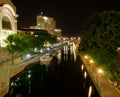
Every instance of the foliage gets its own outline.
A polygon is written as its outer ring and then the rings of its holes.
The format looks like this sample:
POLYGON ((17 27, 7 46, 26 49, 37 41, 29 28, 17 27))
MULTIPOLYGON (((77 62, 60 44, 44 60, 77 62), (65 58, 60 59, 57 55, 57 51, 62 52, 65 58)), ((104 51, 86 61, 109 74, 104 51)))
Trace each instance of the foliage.
POLYGON ((32 40, 32 37, 26 34, 18 33, 19 34, 15 34, 9 35, 5 41, 7 43, 7 47, 8 51, 12 53, 17 52, 28 52, 29 50, 32 46, 31 41, 32 43, 33 38, 32 40))
POLYGON ((90 21, 86 30, 86 32, 84 36, 82 37, 81 46, 80 48, 83 50, 84 50, 92 56, 98 63, 99 64, 103 65, 106 64, 105 68, 107 68, 111 69, 115 64, 114 62, 115 56, 119 55, 118 54, 116 51, 117 47, 119 47, 120 45, 120 41, 119 43, 120 39, 120 12, 112 11, 104 11, 104 12, 96 14, 93 15, 90 21))
POLYGON ((50 43, 54 43, 57 42, 57 38, 53 36, 46 31, 44 30, 39 31, 41 32, 37 32, 33 35, 28 34, 20 33, 9 35, 5 41, 7 44, 7 48, 10 53, 18 52, 22 54, 28 53, 31 49, 37 48, 39 49, 43 47, 44 43, 44 42, 49 41, 50 43))
POLYGON ((34 40, 36 44, 36 47, 39 48, 43 47, 44 43, 47 42, 48 42, 52 44, 57 42, 57 37, 50 34, 45 30, 42 30, 38 31, 34 34, 35 38, 35 40, 34 40))

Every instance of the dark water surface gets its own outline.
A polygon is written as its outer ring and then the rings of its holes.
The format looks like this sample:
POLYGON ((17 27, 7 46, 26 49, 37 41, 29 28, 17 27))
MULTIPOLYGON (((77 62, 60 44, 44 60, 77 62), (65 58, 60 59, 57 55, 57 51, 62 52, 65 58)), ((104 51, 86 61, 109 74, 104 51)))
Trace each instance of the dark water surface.
POLYGON ((13 78, 11 80, 11 84, 9 93, 4 97, 99 97, 99 96, 91 80, 88 75, 86 70, 81 70, 82 62, 80 59, 80 56, 76 55, 76 60, 73 55, 67 55, 61 54, 60 60, 58 59, 54 59, 49 65, 45 65, 38 63, 32 64, 28 67, 22 72, 13 78), (85 75, 85 71, 86 73, 86 78, 85 75))

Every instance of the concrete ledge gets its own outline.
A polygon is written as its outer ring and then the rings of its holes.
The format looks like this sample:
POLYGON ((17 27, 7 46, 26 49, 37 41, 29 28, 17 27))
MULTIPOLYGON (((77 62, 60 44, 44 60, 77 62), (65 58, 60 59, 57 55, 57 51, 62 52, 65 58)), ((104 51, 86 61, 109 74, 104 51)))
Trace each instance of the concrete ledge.
POLYGON ((100 96, 101 97, 120 97, 120 92, 117 92, 120 90, 116 89, 118 88, 114 86, 113 83, 114 82, 111 82, 108 78, 103 75, 100 76, 100 80, 99 78, 99 74, 98 76, 97 72, 94 72, 98 70, 98 69, 95 64, 92 64, 92 69, 90 69, 90 65, 91 66, 89 62, 89 59, 86 60, 84 57, 84 56, 85 55, 80 53, 81 59, 83 62, 89 74, 89 75, 91 78, 100 96))

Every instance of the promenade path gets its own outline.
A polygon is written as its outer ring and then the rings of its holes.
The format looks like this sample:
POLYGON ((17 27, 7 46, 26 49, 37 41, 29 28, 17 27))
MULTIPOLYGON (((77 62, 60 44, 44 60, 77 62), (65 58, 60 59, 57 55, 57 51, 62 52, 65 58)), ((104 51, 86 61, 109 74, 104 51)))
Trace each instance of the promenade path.
POLYGON ((113 82, 108 79, 104 74, 105 73, 102 74, 98 73, 99 68, 93 63, 90 63, 90 59, 84 57, 85 55, 81 53, 80 52, 81 58, 85 66, 88 71, 90 76, 93 81, 93 82, 96 87, 96 89, 97 89, 100 96, 101 97, 120 97, 120 89, 119 91, 118 87, 114 86, 113 82))
MULTIPOLYGON (((46 53, 40 54, 33 54, 29 57, 25 56, 21 58, 21 57, 18 56, 20 55, 16 54, 15 54, 12 62, 12 55, 7 52, 8 51, 4 49, 0 49, 0 97, 4 97, 4 96, 9 90, 10 79, 14 76, 20 72, 27 66, 30 64, 34 63, 39 61, 41 56, 45 54, 46 53)), ((58 50, 54 50, 54 54, 56 51, 58 50)), ((58 48, 59 50, 59 47, 58 48)))
POLYGON ((12 61, 10 56, 7 57, 8 60, 3 59, 5 60, 4 61, 0 63, 0 97, 4 97, 5 94, 9 91, 9 87, 10 79, 11 78, 17 74, 17 73, 21 72, 24 68, 30 64, 38 61, 40 56, 42 55, 36 54, 35 54, 30 57, 26 57, 26 56, 22 58, 20 57, 15 56, 17 57, 13 59, 13 63, 15 64, 12 64, 12 61))

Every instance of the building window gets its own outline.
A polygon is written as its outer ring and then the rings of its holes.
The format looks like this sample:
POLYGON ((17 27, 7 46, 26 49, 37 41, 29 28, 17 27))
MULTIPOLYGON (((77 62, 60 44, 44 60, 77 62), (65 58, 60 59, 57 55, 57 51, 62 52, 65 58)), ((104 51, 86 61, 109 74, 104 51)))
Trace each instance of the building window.
POLYGON ((11 30, 12 28, 11 27, 11 23, 8 17, 4 16, 2 20, 2 29, 11 30))

